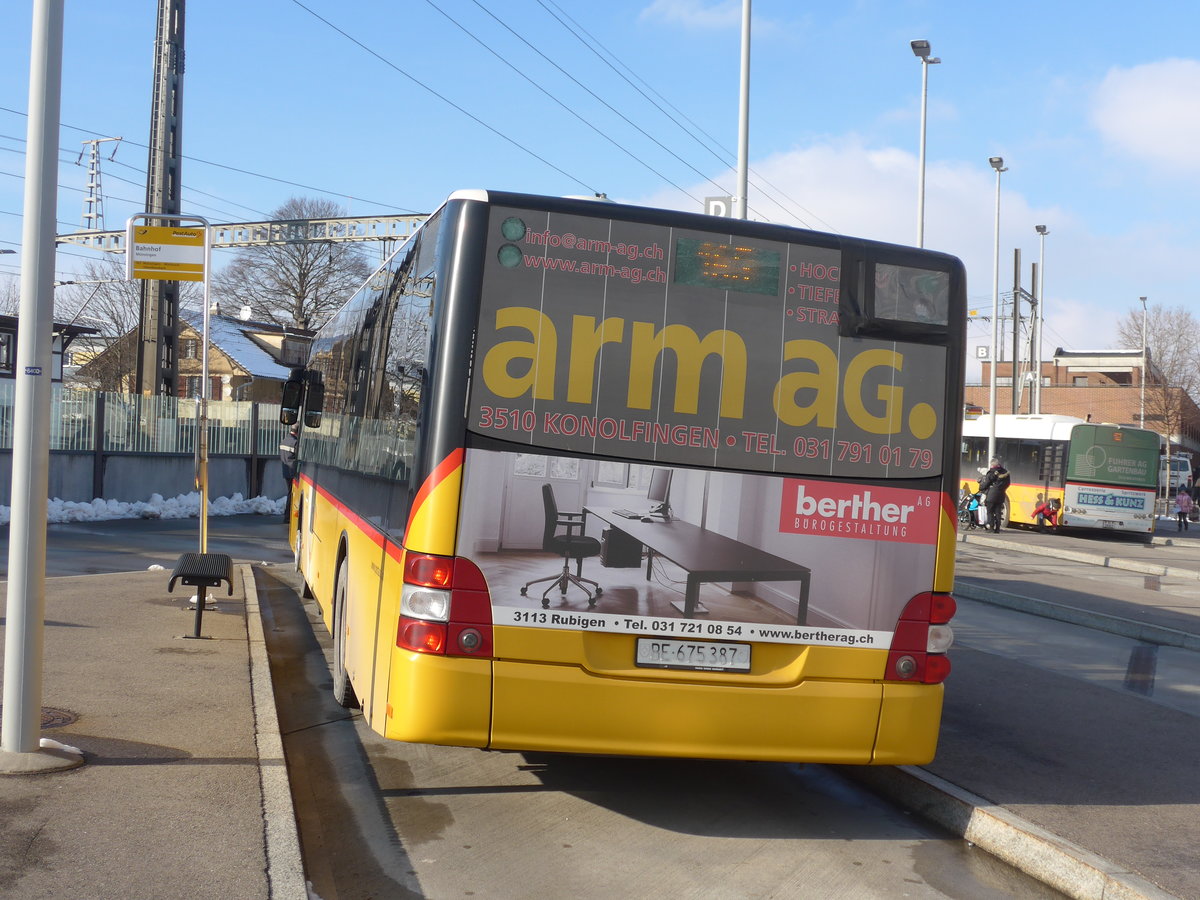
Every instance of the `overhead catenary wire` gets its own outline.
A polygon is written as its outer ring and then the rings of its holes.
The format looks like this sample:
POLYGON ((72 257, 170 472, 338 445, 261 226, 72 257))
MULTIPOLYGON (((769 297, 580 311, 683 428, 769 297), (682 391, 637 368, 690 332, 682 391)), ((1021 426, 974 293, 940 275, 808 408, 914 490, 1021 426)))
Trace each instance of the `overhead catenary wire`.
POLYGON ((428 85, 322 16, 298 0, 290 1, 337 33, 436 98, 449 105, 509 144, 526 153, 560 174, 594 194, 600 193, 596 188, 589 184, 582 178, 566 171, 485 121, 428 85))
MULTIPOLYGON (((639 126, 551 59, 484 6, 477 0, 473 0, 477 6, 511 34, 605 107, 677 160, 720 190, 724 190, 721 185, 683 159, 639 126)), ((425 1, 470 36, 478 43, 578 119, 666 182, 698 203, 702 202, 688 191, 657 170, 560 100, 545 88, 539 85, 517 67, 497 53, 483 41, 446 13, 432 0, 425 1)))
MULTIPOLYGON (((552 0, 548 0, 558 13, 548 8, 545 0, 537 0, 538 4, 570 34, 672 122, 725 166, 735 166, 735 156, 716 139, 682 112, 619 57, 552 0), (707 144, 631 80, 625 71, 660 99, 701 135, 712 144, 707 144), (620 69, 595 48, 599 47, 620 65, 620 69), (568 26, 561 17, 566 17, 574 28, 568 26)), ((765 184, 792 205, 825 226, 826 230, 838 233, 834 227, 806 208, 751 167, 750 174, 756 179, 752 182, 761 191, 763 196, 789 215, 793 216, 806 227, 814 227, 803 216, 787 208, 761 186, 765 184)), ((762 215, 758 210, 754 210, 755 214, 762 215)))
MULTIPOLYGON (((732 167, 736 162, 733 153, 722 146, 719 139, 714 137, 693 121, 650 84, 614 53, 601 41, 581 25, 552 0, 551 5, 575 26, 572 30, 556 13, 548 8, 544 0, 538 0, 538 4, 567 32, 585 47, 627 84, 669 119, 682 131, 698 144, 724 166, 732 167), (711 143, 707 144, 673 115, 666 110, 628 77, 626 71, 669 107, 711 143), (615 65, 595 48, 599 47, 621 67, 615 65), (587 39, 580 36, 581 32, 587 39), (712 145, 717 146, 715 151, 712 145)), ((750 174, 755 177, 751 182, 761 192, 763 197, 769 200, 788 215, 792 216, 805 227, 812 228, 812 224, 794 210, 789 210, 768 192, 762 189, 765 184, 798 209, 822 224, 828 230, 835 233, 839 231, 813 212, 807 209, 795 199, 788 197, 786 192, 765 178, 754 169, 750 169, 750 174)), ((756 215, 765 217, 760 210, 750 208, 756 215)))
MULTIPOLYGON (((505 135, 465 109, 451 101, 394 63, 374 51, 363 43, 329 21, 298 0, 293 0, 294 4, 342 36, 409 79, 438 98, 447 103, 494 133, 518 147, 540 161, 587 188, 595 192, 593 188, 580 178, 571 174, 556 166, 548 160, 511 138, 505 135)), ((689 168, 699 176, 723 191, 725 190, 720 184, 692 165, 646 131, 614 108, 564 69, 552 61, 539 50, 511 29, 501 20, 475 0, 477 6, 516 36, 535 52, 582 88, 590 93, 594 98, 623 119, 629 124, 670 154, 678 161, 689 168)), ((366 203, 377 203, 378 201, 353 196, 340 191, 334 191, 309 185, 270 175, 254 172, 243 168, 185 155, 184 159, 194 162, 257 178, 261 178, 295 187, 366 203)), ((699 203, 700 201, 686 189, 675 183, 669 178, 652 167, 634 153, 613 140, 612 142, 617 146, 651 171, 657 176, 685 195, 699 203)), ((604 57, 597 53, 598 57, 628 83, 629 83, 651 103, 675 122, 679 127, 683 128, 676 119, 665 112, 661 107, 614 67, 604 57)), ((190 188, 185 183, 184 190, 188 192, 211 197, 219 202, 228 203, 259 213, 264 219, 267 215, 235 201, 231 201, 205 192, 190 188)), ((486 48, 486 44, 433 3, 429 2, 431 6, 472 37, 486 48)), ((85 134, 94 136, 100 133, 98 132, 65 124, 61 127, 79 131, 85 134)), ((547 12, 551 15, 576 38, 580 39, 578 35, 564 24, 561 19, 548 9, 547 12)), ((116 164, 138 172, 137 167, 123 161, 116 161, 116 164)), ((26 115, 22 111, 0 106, 0 110, 20 115, 26 115)), ((133 146, 147 149, 145 145, 132 140, 125 141, 133 146)), ((786 212, 788 211, 775 199, 764 193, 766 197, 786 212)), ((720 156, 713 150, 706 148, 711 153, 720 161, 720 156)), ((809 225, 801 216, 792 213, 804 224, 809 225)), ((572 113, 586 124, 590 124, 576 113, 572 113)), ((194 204, 210 210, 215 209, 214 207, 194 204)), ((559 101, 547 92, 548 96, 563 104, 559 101)), ((403 208, 389 205, 393 208, 403 210, 403 208)), ((594 129, 603 136, 607 137, 597 129, 594 129)), ((519 73, 519 69, 513 68, 519 73)), ((685 133, 689 133, 685 127, 685 133)), ((761 215, 758 210, 754 211, 761 215)), ((125 198, 116 198, 122 200, 125 198)), ((590 48, 595 52, 594 48, 590 48)), ((710 140, 714 140, 709 136, 710 140)))
MULTIPOLYGON (((420 214, 422 211, 412 210, 398 204, 388 203, 375 198, 364 198, 343 191, 318 187, 291 180, 185 154, 181 157, 189 162, 210 166, 235 173, 266 180, 285 185, 353 201, 375 205, 406 214, 420 214)), ((100 135, 100 132, 60 122, 60 127, 90 135, 100 135)), ((229 199, 209 195, 222 201, 265 216, 262 212, 229 199)), ((0 105, 0 112, 6 112, 22 116, 28 116, 25 112, 0 105)), ((126 138, 124 142, 148 151, 148 145, 126 138)), ((137 170, 137 167, 118 161, 117 165, 122 165, 137 170)), ((184 185, 185 190, 194 190, 184 185)))

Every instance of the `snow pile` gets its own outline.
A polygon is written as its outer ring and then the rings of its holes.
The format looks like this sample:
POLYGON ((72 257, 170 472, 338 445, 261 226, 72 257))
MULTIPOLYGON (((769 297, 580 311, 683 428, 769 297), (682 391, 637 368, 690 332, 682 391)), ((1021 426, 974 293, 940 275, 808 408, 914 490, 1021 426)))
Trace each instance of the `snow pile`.
MULTIPOLYGON (((47 523, 66 523, 133 518, 159 518, 166 519, 199 518, 200 496, 199 491, 168 498, 156 493, 147 501, 127 502, 98 498, 88 502, 65 501, 55 498, 48 501, 47 523)), ((208 505, 208 516, 226 516, 246 514, 254 514, 282 516, 287 498, 272 499, 260 496, 247 500, 238 492, 231 497, 210 498, 208 505)), ((0 526, 9 524, 11 512, 9 507, 0 506, 0 526)))

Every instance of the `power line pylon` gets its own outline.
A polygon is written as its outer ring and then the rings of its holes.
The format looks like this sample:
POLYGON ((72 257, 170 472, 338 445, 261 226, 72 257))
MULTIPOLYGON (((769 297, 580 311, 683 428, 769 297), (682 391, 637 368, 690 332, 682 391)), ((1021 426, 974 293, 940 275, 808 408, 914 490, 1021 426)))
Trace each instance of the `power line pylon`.
POLYGON ((83 201, 82 226, 84 230, 104 230, 103 193, 101 179, 101 165, 99 145, 105 142, 116 142, 109 160, 114 160, 121 137, 88 140, 83 141, 84 149, 80 153, 77 164, 81 163, 84 152, 89 152, 87 193, 83 201))

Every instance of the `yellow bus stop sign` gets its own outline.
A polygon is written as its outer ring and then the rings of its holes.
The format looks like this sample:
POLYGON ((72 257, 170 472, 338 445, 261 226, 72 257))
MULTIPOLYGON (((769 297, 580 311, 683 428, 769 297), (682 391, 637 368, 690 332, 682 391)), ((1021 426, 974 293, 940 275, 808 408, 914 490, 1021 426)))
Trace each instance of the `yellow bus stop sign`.
POLYGON ((130 245, 132 275, 135 279, 181 281, 203 281, 205 277, 205 228, 146 226, 137 226, 132 229, 130 245))

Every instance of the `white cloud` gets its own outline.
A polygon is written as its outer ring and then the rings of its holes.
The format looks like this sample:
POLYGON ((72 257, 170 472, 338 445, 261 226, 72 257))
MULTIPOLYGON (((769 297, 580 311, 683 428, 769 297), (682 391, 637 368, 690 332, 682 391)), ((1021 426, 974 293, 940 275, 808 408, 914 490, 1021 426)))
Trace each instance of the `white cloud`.
POLYGON ((1196 149, 1200 142, 1200 62, 1181 59, 1171 59, 1128 68, 1111 69, 1095 92, 1091 120, 1103 137, 1122 152, 1150 163, 1163 165, 1172 169, 1198 169, 1200 162, 1196 149))
MULTIPOLYGON (((916 241, 917 155, 891 147, 868 147, 858 135, 829 139, 752 162, 749 193, 751 218, 911 246, 916 241), (769 196, 785 195, 777 204, 769 196)), ((1095 266, 1098 259, 1144 258, 1148 248, 1161 247, 1163 238, 1130 232, 1099 238, 1069 211, 1053 207, 1036 207, 1002 181, 999 286, 1000 297, 1012 292, 1014 247, 1022 248, 1022 287, 1029 290, 1030 266, 1040 258, 1035 223, 1049 225, 1047 253, 1047 322, 1044 357, 1060 346, 1073 349, 1113 347, 1116 320, 1134 286, 1116 282, 1110 269, 1095 266)), ((985 166, 950 161, 927 164, 925 247, 959 256, 967 269, 968 307, 991 316, 995 253, 995 172, 985 166)), ((974 347, 990 344, 990 323, 978 320, 968 326, 968 381, 980 379, 974 347)), ((676 191, 665 191, 646 198, 621 198, 644 205, 699 211, 695 200, 676 191)), ((689 185, 688 193, 700 198, 721 193, 713 184, 689 185)), ((735 173, 731 170, 713 176, 729 192, 735 183, 735 173)), ((1008 346, 1010 334, 999 338, 1008 346)))
MULTIPOLYGON (((871 148, 854 135, 824 141, 752 162, 748 198, 752 218, 895 243, 912 244, 916 241, 917 161, 915 154, 898 148, 871 148)), ((994 176, 991 170, 952 162, 927 165, 925 246, 962 257, 974 284, 973 296, 986 280, 986 295, 990 296, 994 234, 994 176)), ((1033 222, 1035 214, 1022 197, 1003 192, 1002 245, 1012 246, 1007 237, 1009 223, 1033 222)), ((696 203, 673 190, 635 201, 654 206, 696 210, 696 203)), ((688 188, 697 198, 720 193, 711 183, 688 188)), ((731 190, 735 182, 735 173, 728 171, 713 177, 716 182, 731 190)))
POLYGON ((740 26, 742 5, 740 0, 720 0, 714 3, 701 0, 655 0, 643 10, 639 17, 645 20, 657 20, 690 28, 705 29, 721 29, 740 26))

